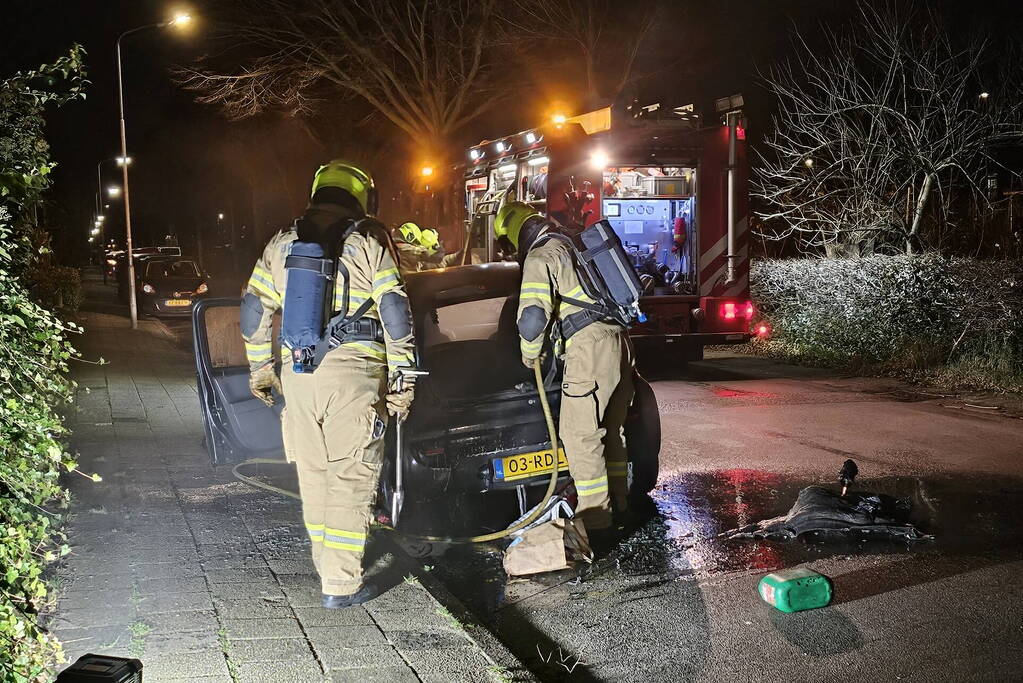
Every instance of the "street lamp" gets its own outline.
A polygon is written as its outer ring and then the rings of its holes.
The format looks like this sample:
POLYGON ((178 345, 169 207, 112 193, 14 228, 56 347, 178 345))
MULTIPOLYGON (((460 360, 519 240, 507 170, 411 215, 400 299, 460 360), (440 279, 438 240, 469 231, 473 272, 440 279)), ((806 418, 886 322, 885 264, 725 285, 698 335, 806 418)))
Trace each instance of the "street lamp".
POLYGON ((116 49, 118 80, 118 90, 120 134, 123 183, 125 218, 125 224, 129 293, 129 304, 131 327, 137 330, 138 322, 131 222, 130 209, 128 167, 131 161, 127 151, 124 104, 122 54, 122 40, 129 35, 153 28, 164 28, 170 26, 180 27, 188 24, 191 20, 191 16, 186 13, 178 13, 171 19, 167 21, 149 24, 127 30, 119 35, 116 42, 116 49))
POLYGON ((117 186, 109 186, 107 189, 107 193, 109 197, 113 198, 118 197, 121 193, 121 188, 117 186))

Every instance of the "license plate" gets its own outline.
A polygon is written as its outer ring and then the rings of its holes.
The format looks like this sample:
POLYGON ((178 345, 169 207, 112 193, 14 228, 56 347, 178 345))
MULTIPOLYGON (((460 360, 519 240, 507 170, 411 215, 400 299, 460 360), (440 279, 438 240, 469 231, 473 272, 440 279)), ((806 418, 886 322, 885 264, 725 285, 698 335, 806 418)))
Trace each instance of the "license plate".
POLYGON ((166 300, 165 305, 170 306, 188 306, 192 303, 190 299, 172 299, 170 300, 166 300))
MULTIPOLYGON (((496 480, 506 482, 530 477, 551 472, 554 465, 554 457, 552 451, 546 450, 499 458, 492 461, 496 480)), ((568 463, 563 449, 559 449, 558 456, 558 470, 568 470, 568 463)))

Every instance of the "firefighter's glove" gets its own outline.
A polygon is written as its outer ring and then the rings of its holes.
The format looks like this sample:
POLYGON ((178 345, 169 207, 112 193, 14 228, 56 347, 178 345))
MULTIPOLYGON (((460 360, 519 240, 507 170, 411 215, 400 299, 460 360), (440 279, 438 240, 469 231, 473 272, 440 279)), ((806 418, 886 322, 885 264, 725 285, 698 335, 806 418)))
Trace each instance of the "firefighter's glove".
POLYGON ((403 388, 400 390, 392 388, 385 397, 388 413, 400 420, 404 420, 408 413, 414 398, 414 391, 415 387, 414 382, 408 380, 412 378, 405 378, 403 388))
POLYGON ((281 384, 275 372, 273 363, 267 363, 261 367, 250 372, 249 385, 251 393, 270 408, 275 403, 271 392, 275 389, 278 393, 282 393, 281 384))
MULTIPOLYGON (((521 360, 524 366, 528 369, 532 371, 534 362, 537 358, 529 358, 525 356, 521 356, 521 360)), ((539 355, 538 359, 542 366, 545 361, 547 355, 545 350, 539 355)))

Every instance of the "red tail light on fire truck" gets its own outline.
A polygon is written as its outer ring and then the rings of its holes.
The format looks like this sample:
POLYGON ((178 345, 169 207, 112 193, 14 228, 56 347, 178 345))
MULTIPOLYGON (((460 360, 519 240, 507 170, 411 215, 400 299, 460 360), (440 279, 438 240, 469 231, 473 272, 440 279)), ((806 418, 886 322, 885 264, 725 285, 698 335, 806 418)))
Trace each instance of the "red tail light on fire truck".
POLYGON ((753 304, 749 301, 742 303, 731 301, 725 301, 720 304, 718 311, 721 319, 727 321, 732 321, 738 319, 741 314, 746 321, 750 321, 754 316, 755 310, 753 304))

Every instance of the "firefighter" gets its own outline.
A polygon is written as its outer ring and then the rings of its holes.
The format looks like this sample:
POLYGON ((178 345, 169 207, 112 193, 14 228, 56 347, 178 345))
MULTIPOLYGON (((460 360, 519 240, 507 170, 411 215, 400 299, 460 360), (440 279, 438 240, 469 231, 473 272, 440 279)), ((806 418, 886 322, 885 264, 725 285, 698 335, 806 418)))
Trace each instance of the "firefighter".
POLYGON ((340 236, 357 221, 376 212, 376 193, 371 176, 355 166, 334 160, 316 171, 309 206, 295 225, 273 236, 252 271, 241 308, 241 327, 250 366, 251 393, 270 406, 273 402, 272 389, 282 390, 287 403, 281 418, 286 457, 297 466, 304 521, 312 546, 312 560, 321 579, 323 607, 340 608, 363 603, 378 594, 377 586, 363 580, 363 558, 383 457, 387 415, 403 418, 413 400, 414 386, 407 378, 402 392, 389 391, 388 374, 413 363, 412 321, 406 294, 388 244, 386 229, 374 221, 362 221, 341 241, 340 236), (349 314, 360 308, 358 331, 345 329, 337 346, 328 350, 313 372, 295 372, 291 362, 291 350, 282 346, 282 383, 275 375, 271 350, 273 313, 300 297, 287 298, 286 262, 293 241, 330 243, 338 254, 333 296, 333 309, 340 309, 347 291, 349 314))
POLYGON ((440 242, 439 233, 436 229, 430 228, 421 230, 420 244, 428 251, 428 259, 425 263, 423 269, 438 268, 445 268, 461 264, 461 251, 457 251, 451 254, 447 254, 442 243, 440 242))
POLYGON ((559 338, 564 342, 564 370, 559 429, 578 495, 577 513, 588 530, 598 531, 609 529, 612 523, 612 502, 616 512, 624 513, 628 507, 627 460, 624 433, 625 418, 634 395, 633 377, 634 355, 626 329, 584 308, 568 303, 565 298, 596 305, 583 291, 572 247, 560 239, 544 237, 557 228, 525 203, 513 202, 501 207, 495 219, 495 234, 509 241, 516 249, 523 269, 517 318, 522 363, 529 368, 540 353, 549 334, 559 338))
POLYGON ((407 222, 392 231, 398 251, 399 259, 399 267, 402 274, 423 270, 425 265, 431 260, 431 251, 422 245, 422 230, 415 222, 407 222))

